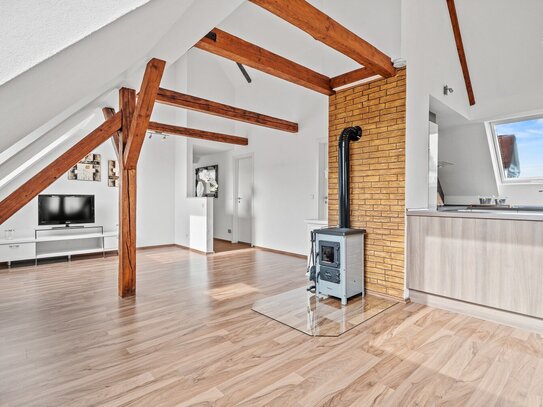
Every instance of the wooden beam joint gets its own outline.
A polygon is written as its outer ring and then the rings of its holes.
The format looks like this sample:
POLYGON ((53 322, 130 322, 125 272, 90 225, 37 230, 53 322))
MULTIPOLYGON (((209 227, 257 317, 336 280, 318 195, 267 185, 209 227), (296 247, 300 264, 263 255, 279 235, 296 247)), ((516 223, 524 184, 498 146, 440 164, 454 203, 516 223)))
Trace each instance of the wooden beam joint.
POLYGON ((378 49, 349 30, 305 0, 252 0, 250 1, 302 30, 317 40, 351 58, 365 67, 386 78, 395 76, 396 71, 389 57, 378 49))
POLYGON ((127 168, 132 169, 136 167, 139 156, 153 109, 163 73, 165 68, 165 61, 154 58, 147 65, 137 101, 133 116, 128 133, 124 154, 124 163, 127 168))
MULTIPOLYGON (((111 138, 114 150, 118 160, 120 159, 119 150, 119 145, 121 138, 121 131, 118 131, 113 134, 111 138)), ((102 112, 105 119, 106 120, 107 120, 115 115, 115 111, 113 108, 109 107, 104 107, 103 109, 102 107, 102 112)))

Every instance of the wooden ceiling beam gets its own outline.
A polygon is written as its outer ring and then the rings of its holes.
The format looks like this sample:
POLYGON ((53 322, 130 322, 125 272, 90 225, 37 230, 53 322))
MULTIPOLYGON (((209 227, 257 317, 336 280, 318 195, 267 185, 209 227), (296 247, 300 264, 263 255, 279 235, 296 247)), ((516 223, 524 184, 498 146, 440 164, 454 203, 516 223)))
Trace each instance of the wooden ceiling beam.
MULTIPOLYGON (((121 131, 117 131, 112 135, 111 139, 117 159, 119 160, 119 143, 121 139, 121 131)), ((115 111, 113 108, 109 107, 105 107, 101 109, 105 120, 107 120, 115 115, 115 111)))
POLYGON ((370 78, 377 75, 372 71, 364 67, 358 69, 339 75, 330 79, 330 84, 333 89, 336 89, 351 85, 363 80, 370 78))
POLYGON ((119 131, 121 127, 121 113, 119 112, 111 117, 69 149, 37 174, 22 185, 0 202, 0 224, 3 223, 45 189, 92 151, 115 133, 119 131))
POLYGON ((136 102, 137 98, 135 90, 130 88, 123 87, 119 89, 119 110, 122 111, 122 126, 120 134, 119 146, 121 151, 124 151, 126 147, 129 135, 129 131, 134 117, 134 113, 136 108, 136 102))
POLYGON ((394 76, 396 71, 391 61, 390 57, 337 22, 305 0, 250 0, 255 4, 263 8, 302 30, 317 40, 338 51, 376 73, 386 78, 394 76))
POLYGON ((457 14, 454 0, 447 0, 447 4, 451 21, 454 36, 457 50, 465 83, 466 88, 468 96, 469 104, 472 106, 476 104, 472 85, 466 56, 461 33, 457 14))
POLYGON ((335 93, 330 87, 328 77, 278 55, 230 34, 215 27, 212 32, 198 42, 195 47, 209 52, 261 71, 271 75, 318 92, 327 95, 331 95, 335 93))
POLYGON ((124 150, 124 164, 127 169, 136 168, 138 160, 153 109, 163 73, 165 68, 165 61, 153 58, 147 64, 135 109, 128 133, 124 150))
POLYGON ((161 133, 198 139, 218 142, 239 145, 248 145, 248 139, 243 137, 236 136, 219 133, 196 129, 189 128, 168 124, 156 122, 149 122, 149 130, 161 133))
POLYGON ((298 133, 298 124, 281 119, 250 111, 220 103, 170 90, 169 89, 159 88, 156 101, 160 103, 183 108, 217 116, 230 119, 279 130, 294 133, 298 133))

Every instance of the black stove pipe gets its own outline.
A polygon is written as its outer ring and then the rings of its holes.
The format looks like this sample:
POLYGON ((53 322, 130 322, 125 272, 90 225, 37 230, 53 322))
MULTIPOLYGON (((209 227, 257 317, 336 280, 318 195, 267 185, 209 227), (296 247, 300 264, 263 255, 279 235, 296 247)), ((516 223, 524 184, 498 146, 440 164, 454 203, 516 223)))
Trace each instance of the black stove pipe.
POLYGON ((352 140, 354 142, 360 140, 362 133, 362 129, 358 126, 346 128, 342 131, 339 140, 338 156, 339 162, 339 166, 338 170, 339 174, 339 228, 349 228, 350 226, 349 191, 349 145, 352 140))

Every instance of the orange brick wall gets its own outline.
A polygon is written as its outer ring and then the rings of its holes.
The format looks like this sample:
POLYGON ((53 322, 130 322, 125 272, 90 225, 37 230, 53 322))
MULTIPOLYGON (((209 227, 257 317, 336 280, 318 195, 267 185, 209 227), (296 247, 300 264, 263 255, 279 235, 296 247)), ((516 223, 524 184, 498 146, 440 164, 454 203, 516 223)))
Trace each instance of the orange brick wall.
POLYGON ((360 85, 343 91, 339 91, 329 98, 329 225, 338 225, 338 153, 337 148, 339 135, 345 127, 359 125, 363 130, 362 140, 351 144, 350 195, 351 227, 367 229, 365 249, 365 281, 367 289, 403 299, 404 279, 404 262, 405 248, 404 241, 405 219, 405 149, 406 71, 402 70, 394 77, 360 85))

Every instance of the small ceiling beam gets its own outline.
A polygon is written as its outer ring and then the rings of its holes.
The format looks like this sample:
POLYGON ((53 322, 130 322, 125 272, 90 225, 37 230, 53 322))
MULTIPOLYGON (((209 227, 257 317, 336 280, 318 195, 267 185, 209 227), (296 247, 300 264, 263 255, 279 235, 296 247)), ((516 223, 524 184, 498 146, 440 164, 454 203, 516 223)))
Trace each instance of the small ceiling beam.
MULTIPOLYGON (((112 135, 111 139, 115 153, 117 157, 118 160, 119 158, 119 143, 121 139, 121 131, 117 131, 112 135)), ((115 115, 115 111, 113 108, 109 107, 104 107, 103 109, 102 107, 102 112, 105 119, 106 120, 107 120, 115 115)))
POLYGON ((131 169, 136 167, 145 136, 153 109, 163 73, 165 68, 165 61, 159 59, 153 58, 147 64, 135 109, 128 133, 124 150, 124 160, 125 168, 131 169))
POLYGON ((391 61, 390 57, 340 24, 305 0, 250 0, 255 4, 263 8, 302 30, 317 40, 338 51, 385 78, 394 76, 396 71, 391 61))
POLYGON ((31 178, 0 202, 0 224, 3 223, 45 189, 74 166, 80 160, 90 153, 97 147, 108 139, 121 128, 121 112, 114 115, 107 120, 39 172, 38 174, 31 178))
POLYGON ((223 31, 215 27, 212 32, 213 36, 208 34, 197 43, 195 47, 253 68, 282 79, 318 92, 327 95, 331 95, 335 92, 330 88, 328 77, 278 55, 223 31))
POLYGON ((476 104, 475 99, 466 57, 462 38, 457 14, 454 0, 447 0, 447 4, 451 21, 454 37, 463 75, 468 96, 469 104, 472 106, 476 104))
POLYGON ((330 79, 330 84, 333 89, 343 88, 349 85, 353 85, 361 81, 372 77, 377 75, 372 71, 364 67, 358 69, 339 75, 330 79))
POLYGON ((213 132, 167 124, 156 122, 149 122, 149 130, 162 133, 179 136, 183 136, 191 138, 225 143, 239 145, 248 145, 248 139, 243 137, 236 136, 213 132))
POLYGON ((187 109, 230 119, 279 130, 294 133, 298 133, 298 124, 281 119, 250 111, 205 99, 181 93, 169 89, 159 88, 156 101, 160 103, 187 109))

